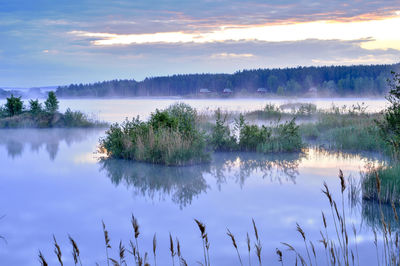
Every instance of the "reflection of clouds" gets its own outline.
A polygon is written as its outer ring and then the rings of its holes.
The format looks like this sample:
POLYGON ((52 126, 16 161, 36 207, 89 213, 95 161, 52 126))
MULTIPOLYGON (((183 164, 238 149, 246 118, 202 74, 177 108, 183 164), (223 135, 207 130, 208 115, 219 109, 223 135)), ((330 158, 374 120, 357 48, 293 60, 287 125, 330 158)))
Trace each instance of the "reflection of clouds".
POLYGON ((105 171, 115 185, 123 183, 136 194, 146 196, 153 200, 156 197, 162 200, 167 196, 171 197, 172 201, 183 207, 191 204, 193 199, 209 190, 209 185, 204 177, 204 174, 209 174, 214 177, 219 188, 225 183, 232 181, 243 187, 247 179, 261 172, 263 178, 268 178, 273 182, 294 182, 298 173, 298 166, 300 159, 304 156, 301 154, 286 154, 264 155, 253 153, 216 153, 211 164, 206 164, 183 167, 167 167, 159 165, 120 160, 106 159, 100 160, 101 169, 105 171))
POLYGON ((22 155, 27 147, 33 152, 37 152, 44 147, 44 149, 48 154, 50 159, 54 160, 58 153, 60 143, 64 141, 68 146, 75 142, 80 142, 86 139, 91 132, 94 132, 95 129, 7 129, 5 130, 0 130, 0 146, 5 146, 9 157, 14 158, 22 155))

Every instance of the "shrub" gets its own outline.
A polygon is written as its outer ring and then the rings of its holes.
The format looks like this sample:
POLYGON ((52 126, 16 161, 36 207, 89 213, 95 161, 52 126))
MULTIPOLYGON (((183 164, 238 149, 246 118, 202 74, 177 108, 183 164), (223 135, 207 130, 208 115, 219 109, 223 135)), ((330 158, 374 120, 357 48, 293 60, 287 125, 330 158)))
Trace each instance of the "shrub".
POLYGON ((37 114, 41 112, 42 110, 42 106, 37 99, 35 100, 30 100, 29 102, 30 108, 29 106, 29 111, 34 114, 37 114))
POLYGON ((390 90, 387 99, 391 105, 387 108, 385 112, 383 121, 377 123, 381 129, 382 136, 387 143, 393 148, 394 152, 398 155, 400 152, 400 74, 394 73, 393 71, 393 80, 389 82, 390 90))
POLYGON ((162 111, 158 110, 152 114, 148 122, 142 122, 137 118, 130 121, 125 121, 121 126, 117 124, 112 125, 106 132, 106 137, 100 141, 100 147, 105 150, 110 157, 128 159, 168 165, 180 165, 197 163, 209 161, 210 157, 206 149, 206 143, 204 134, 196 127, 196 120, 197 114, 195 110, 186 104, 175 104, 162 111))
POLYGON ((214 150, 221 151, 231 151, 237 149, 237 141, 235 137, 236 136, 231 135, 231 132, 229 127, 226 123, 227 115, 222 116, 221 109, 220 111, 219 107, 215 113, 216 118, 216 122, 213 126, 211 131, 210 142, 214 150))
POLYGON ((48 97, 46 101, 45 102, 45 107, 46 111, 52 114, 56 113, 58 110, 59 106, 59 102, 57 98, 55 93, 52 91, 51 90, 48 94, 48 97))
POLYGON ((21 101, 21 97, 14 97, 12 94, 11 97, 6 99, 7 101, 5 105, 6 112, 11 116, 17 115, 21 113, 23 108, 23 102, 21 101))

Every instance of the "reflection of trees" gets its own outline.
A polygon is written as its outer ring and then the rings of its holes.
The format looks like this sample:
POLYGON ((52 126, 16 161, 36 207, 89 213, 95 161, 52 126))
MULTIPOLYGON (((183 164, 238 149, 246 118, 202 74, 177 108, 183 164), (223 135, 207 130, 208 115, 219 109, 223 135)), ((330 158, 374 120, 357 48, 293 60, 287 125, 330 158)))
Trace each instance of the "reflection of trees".
MULTIPOLYGON (((387 226, 391 225, 390 226, 392 231, 396 230, 397 232, 400 228, 400 225, 398 221, 396 221, 394 211, 391 205, 387 204, 383 204, 379 205, 377 201, 364 200, 362 202, 362 216, 367 225, 373 229, 377 231, 383 231, 382 215, 383 213, 384 220, 387 226)), ((396 212, 400 215, 400 210, 398 206, 396 208, 396 212)))
POLYGON ((277 182, 282 183, 283 181, 296 183, 294 182, 298 174, 298 168, 300 161, 306 155, 303 153, 288 153, 270 154, 248 153, 242 152, 244 153, 220 153, 216 154, 212 166, 212 170, 219 186, 226 181, 226 177, 234 177, 236 182, 243 186, 246 179, 251 176, 261 172, 263 178, 269 178, 273 182, 277 182))
POLYGON ((199 165, 184 167, 169 167, 158 165, 121 160, 104 159, 100 161, 101 169, 106 171, 108 176, 114 184, 118 185, 122 182, 128 187, 133 189, 134 193, 153 198, 157 196, 164 200, 165 195, 170 195, 173 201, 181 206, 185 206, 192 203, 193 198, 208 190, 208 186, 206 181, 203 177, 203 173, 209 172, 209 165, 199 165))
POLYGON ((215 153, 213 161, 209 164, 198 165, 183 167, 170 167, 130 161, 109 159, 100 159, 101 169, 106 171, 107 176, 117 185, 123 183, 137 194, 151 198, 158 197, 163 200, 167 195, 171 196, 172 201, 183 207, 191 203, 194 198, 202 193, 207 192, 209 186, 203 175, 207 173, 216 178, 219 187, 229 179, 234 178, 234 182, 236 182, 243 186, 245 180, 258 172, 262 173, 263 178, 269 177, 273 182, 277 180, 280 182, 284 179, 293 183, 298 173, 298 164, 303 155, 299 154, 262 155, 254 153, 215 153))
POLYGON ((43 146, 53 161, 56 157, 59 149, 60 142, 65 141, 69 145, 75 142, 84 141, 90 133, 95 131, 97 129, 57 129, 8 129, 0 130, 0 146, 5 145, 9 157, 14 158, 22 155, 27 145, 31 151, 39 151, 43 146))

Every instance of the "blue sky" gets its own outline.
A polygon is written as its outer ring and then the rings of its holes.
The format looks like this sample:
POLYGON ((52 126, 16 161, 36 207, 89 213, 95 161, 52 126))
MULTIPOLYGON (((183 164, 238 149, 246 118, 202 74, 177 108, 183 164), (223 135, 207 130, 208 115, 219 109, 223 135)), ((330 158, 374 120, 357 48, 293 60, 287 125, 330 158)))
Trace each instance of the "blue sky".
POLYGON ((237 70, 252 68, 287 67, 302 65, 337 65, 394 63, 400 61, 400 35, 395 33, 400 26, 400 2, 364 0, 346 1, 294 1, 290 0, 272 1, 205 0, 201 1, 155 0, 140 1, 82 0, 34 0, 14 0, 0 2, 0 87, 22 87, 60 85, 72 83, 84 83, 112 79, 133 78, 140 81, 146 77, 179 73, 216 72, 232 73, 237 70))

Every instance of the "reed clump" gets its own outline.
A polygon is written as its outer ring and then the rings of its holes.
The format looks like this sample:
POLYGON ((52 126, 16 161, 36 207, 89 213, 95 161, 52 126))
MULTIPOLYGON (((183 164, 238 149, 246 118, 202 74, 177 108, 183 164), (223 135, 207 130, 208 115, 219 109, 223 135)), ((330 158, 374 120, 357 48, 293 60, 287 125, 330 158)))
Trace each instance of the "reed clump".
POLYGON ((120 125, 116 124, 112 125, 106 132, 106 136, 100 140, 100 149, 104 150, 110 157, 168 165, 185 165, 210 161, 210 156, 206 148, 206 141, 204 133, 198 128, 196 123, 197 115, 196 110, 185 104, 180 103, 173 105, 162 111, 158 110, 151 114, 149 121, 145 122, 141 121, 137 118, 130 121, 126 121, 120 125))

